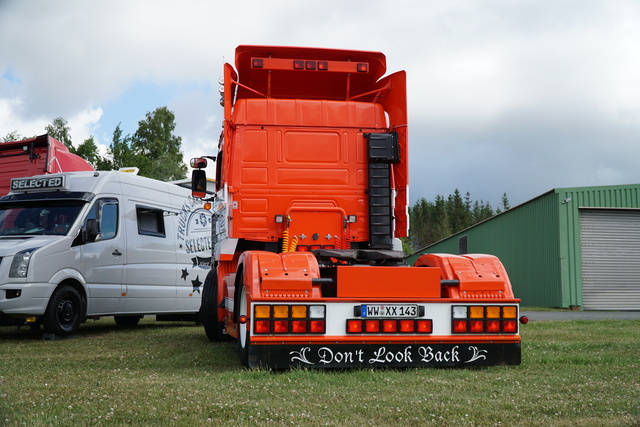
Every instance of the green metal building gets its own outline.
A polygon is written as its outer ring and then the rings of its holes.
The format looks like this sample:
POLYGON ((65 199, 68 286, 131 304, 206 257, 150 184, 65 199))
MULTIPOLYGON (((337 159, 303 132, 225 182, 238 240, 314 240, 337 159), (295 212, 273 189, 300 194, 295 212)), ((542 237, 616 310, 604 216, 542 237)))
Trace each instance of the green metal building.
POLYGON ((423 249, 406 259, 411 265, 422 253, 486 253, 498 256, 507 270, 516 296, 522 299, 522 306, 577 308, 588 310, 640 310, 640 184, 626 185, 554 189, 423 249))

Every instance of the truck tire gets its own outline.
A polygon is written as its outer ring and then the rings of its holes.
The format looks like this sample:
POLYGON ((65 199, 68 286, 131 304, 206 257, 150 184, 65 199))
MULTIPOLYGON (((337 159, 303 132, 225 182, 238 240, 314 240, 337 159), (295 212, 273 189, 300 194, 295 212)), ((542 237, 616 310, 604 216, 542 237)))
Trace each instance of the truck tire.
POLYGON ((84 300, 78 291, 70 285, 63 285, 55 290, 50 299, 46 310, 42 318, 42 323, 46 332, 62 336, 70 335, 78 329, 84 314, 84 300))
POLYGON ((114 316, 115 324, 121 327, 133 327, 137 326, 142 316, 138 315, 124 315, 120 316, 114 316))
POLYGON ((213 342, 222 341, 224 337, 223 331, 224 323, 218 320, 218 293, 217 272, 217 268, 212 267, 206 277, 203 285, 202 294, 201 305, 199 313, 200 321, 204 328, 208 339, 213 342))
MULTIPOLYGON (((249 367, 249 357, 250 335, 250 330, 248 327, 248 323, 238 323, 238 333, 237 346, 239 358, 242 366, 245 367, 249 367)), ((248 316, 246 293, 243 285, 241 286, 239 294, 238 319, 241 316, 248 316)))

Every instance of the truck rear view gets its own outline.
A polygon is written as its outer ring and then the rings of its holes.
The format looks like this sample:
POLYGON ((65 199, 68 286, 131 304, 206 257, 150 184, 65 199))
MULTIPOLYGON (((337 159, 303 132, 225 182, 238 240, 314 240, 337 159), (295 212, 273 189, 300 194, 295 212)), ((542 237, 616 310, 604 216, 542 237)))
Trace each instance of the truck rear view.
POLYGON ((77 171, 94 171, 93 167, 84 159, 70 152, 64 144, 45 134, 35 138, 19 141, 0 143, 0 196, 7 194, 10 189, 10 179, 18 177, 22 177, 53 173, 77 171))
MULTIPOLYGON (((399 238, 407 235, 408 145, 405 71, 386 76, 386 59, 382 53, 346 50, 242 45, 236 49, 235 67, 225 63, 223 87, 224 127, 216 157, 216 195, 209 200, 214 214, 212 234, 215 265, 204 284, 201 312, 203 324, 210 340, 235 337, 243 366, 282 369, 292 366, 331 368, 392 366, 397 367, 520 364, 518 301, 514 296, 506 272, 498 259, 489 255, 424 255, 412 267, 406 265, 399 238)), ((192 160, 194 192, 206 187, 205 157, 192 160)))

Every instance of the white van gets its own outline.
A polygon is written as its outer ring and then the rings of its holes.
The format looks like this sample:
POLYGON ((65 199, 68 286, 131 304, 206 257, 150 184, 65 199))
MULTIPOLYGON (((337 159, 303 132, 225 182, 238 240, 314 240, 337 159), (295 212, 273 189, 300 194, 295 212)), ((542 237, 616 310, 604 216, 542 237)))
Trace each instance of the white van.
POLYGON ((23 319, 32 324, 42 324, 46 332, 58 335, 68 335, 74 332, 84 319, 115 315, 116 324, 135 325, 143 315, 174 316, 196 315, 200 307, 202 282, 211 266, 211 214, 203 208, 202 201, 192 198, 189 190, 178 185, 115 171, 73 172, 11 179, 11 193, 0 199, 0 320, 23 319))

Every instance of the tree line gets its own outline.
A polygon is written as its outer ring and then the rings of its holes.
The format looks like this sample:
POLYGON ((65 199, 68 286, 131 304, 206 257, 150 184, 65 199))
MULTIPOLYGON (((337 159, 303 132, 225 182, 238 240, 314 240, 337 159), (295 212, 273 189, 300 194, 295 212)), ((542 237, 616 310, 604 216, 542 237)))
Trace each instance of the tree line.
MULTIPOLYGON (((73 153, 85 159, 97 170, 116 170, 122 167, 139 167, 139 175, 165 181, 182 179, 186 177, 187 167, 183 161, 183 155, 181 151, 182 137, 174 135, 175 125, 175 114, 166 107, 159 107, 152 112, 148 112, 143 120, 139 120, 137 131, 132 135, 124 135, 119 124, 114 131, 112 141, 108 147, 106 155, 102 156, 92 135, 75 147, 70 136, 70 128, 67 121, 61 117, 54 119, 52 123, 45 127, 45 132, 62 143, 73 153)), ((31 138, 20 135, 18 131, 12 131, 4 136, 1 142, 17 141, 31 138)))
POLYGON ((410 228, 408 237, 405 242, 405 252, 414 252, 504 211, 510 209, 509 201, 506 193, 503 194, 499 207, 494 210, 489 203, 482 200, 472 201, 469 191, 463 197, 458 188, 446 198, 438 194, 433 201, 429 201, 424 198, 419 199, 414 205, 409 207, 410 228))

